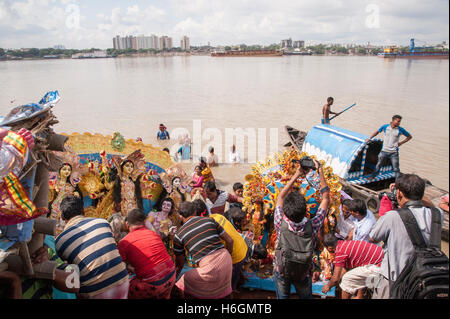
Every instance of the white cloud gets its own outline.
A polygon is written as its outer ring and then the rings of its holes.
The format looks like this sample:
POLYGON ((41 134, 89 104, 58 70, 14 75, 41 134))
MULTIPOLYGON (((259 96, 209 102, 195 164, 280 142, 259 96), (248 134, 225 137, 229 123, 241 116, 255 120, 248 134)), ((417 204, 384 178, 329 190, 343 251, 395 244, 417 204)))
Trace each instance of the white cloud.
POLYGON ((0 0, 0 47, 35 47, 51 46, 64 40, 66 47, 82 48, 89 47, 107 48, 112 46, 112 39, 115 35, 144 34, 170 35, 176 44, 182 35, 189 35, 192 45, 206 44, 209 40, 213 45, 246 43, 251 44, 270 44, 290 37, 295 40, 303 39, 309 42, 350 42, 384 44, 388 41, 400 43, 408 43, 410 37, 420 37, 432 43, 448 40, 448 0, 423 1, 419 0, 305 0, 299 1, 291 0, 172 0, 158 5, 138 0, 113 7, 105 0, 102 5, 96 1, 96 9, 92 10, 93 3, 79 4, 79 0, 24 0, 20 1, 0 0), (366 21, 369 14, 366 10, 369 3, 379 7, 379 28, 367 28, 366 21), (66 23, 70 12, 66 12, 67 7, 77 5, 80 12, 80 28, 68 28, 66 23))

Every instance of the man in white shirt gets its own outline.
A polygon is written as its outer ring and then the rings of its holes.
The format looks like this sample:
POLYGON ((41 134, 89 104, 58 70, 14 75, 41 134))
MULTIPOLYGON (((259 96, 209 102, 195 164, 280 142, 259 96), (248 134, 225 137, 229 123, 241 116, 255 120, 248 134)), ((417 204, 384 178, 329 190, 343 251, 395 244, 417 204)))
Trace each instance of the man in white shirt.
POLYGON ((351 236, 351 240, 357 240, 369 242, 370 240, 369 234, 372 228, 376 221, 376 220, 372 212, 368 210, 366 205, 364 201, 360 199, 354 199, 348 203, 350 212, 355 219, 353 233, 351 236))
POLYGON ((219 162, 218 156, 215 154, 214 153, 214 147, 210 146, 209 149, 210 154, 208 155, 206 161, 207 159, 207 164, 211 167, 218 166, 219 162))
POLYGON ((234 144, 231 148, 231 151, 229 157, 229 162, 232 163, 240 163, 241 161, 240 155, 239 154, 236 149, 235 145, 234 144))
POLYGON ((354 230, 356 220, 352 215, 349 208, 351 200, 353 199, 346 199, 342 201, 341 211, 337 225, 337 229, 338 231, 336 235, 339 238, 345 240, 353 233, 353 228, 354 230))

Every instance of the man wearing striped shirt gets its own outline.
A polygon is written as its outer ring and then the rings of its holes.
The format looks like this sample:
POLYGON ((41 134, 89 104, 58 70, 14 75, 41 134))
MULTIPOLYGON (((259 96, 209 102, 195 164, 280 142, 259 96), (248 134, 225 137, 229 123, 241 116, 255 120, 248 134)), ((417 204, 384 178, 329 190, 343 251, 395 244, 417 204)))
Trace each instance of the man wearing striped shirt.
POLYGON ((218 299, 223 298, 231 294, 232 290, 231 282, 232 276, 232 260, 231 255, 233 251, 233 240, 225 231, 214 219, 207 217, 201 217, 196 215, 194 205, 190 202, 184 202, 179 205, 179 212, 184 223, 177 232, 174 238, 174 251, 176 258, 177 278, 180 273, 184 265, 185 259, 184 255, 186 250, 191 259, 193 264, 198 266, 184 273, 176 283, 176 287, 180 290, 183 297, 191 297, 205 299, 218 299), (226 244, 226 249, 220 240, 224 240, 226 244))
POLYGON ((126 268, 119 253, 109 224, 104 219, 90 218, 84 217, 83 204, 83 200, 75 196, 69 196, 64 198, 61 204, 62 216, 67 223, 62 233, 56 238, 55 245, 59 257, 70 264, 74 264, 78 266, 80 273, 80 284, 79 297, 91 299, 127 299, 129 286, 128 275, 126 268))
POLYGON ((342 299, 348 299, 353 295, 357 293, 356 299, 362 299, 367 284, 368 278, 377 276, 380 272, 380 266, 383 259, 383 249, 379 246, 368 242, 355 240, 347 241, 338 240, 335 235, 330 233, 325 235, 323 241, 324 245, 329 252, 336 255, 333 262, 334 268, 333 275, 329 282, 323 287, 322 292, 327 293, 333 286, 337 286, 341 280, 340 286, 342 290, 342 299))
POLYGON ((226 202, 233 203, 242 203, 242 198, 224 191, 217 190, 215 183, 211 181, 205 182, 204 188, 207 196, 206 203, 210 214, 219 214, 223 215, 225 211, 226 202))

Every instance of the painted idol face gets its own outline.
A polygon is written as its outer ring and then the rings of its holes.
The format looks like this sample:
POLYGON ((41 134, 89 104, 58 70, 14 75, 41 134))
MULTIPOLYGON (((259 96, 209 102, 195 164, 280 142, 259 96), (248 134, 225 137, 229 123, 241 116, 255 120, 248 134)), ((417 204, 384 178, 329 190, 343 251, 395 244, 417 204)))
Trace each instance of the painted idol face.
POLYGON ((162 204, 162 212, 166 213, 170 213, 172 207, 172 203, 169 201, 164 201, 162 204))
POLYGON ((60 170, 60 176, 63 178, 68 178, 71 174, 72 170, 70 166, 68 165, 63 165, 63 166, 60 170))
POLYGON ((179 188, 181 185, 181 179, 179 178, 175 178, 173 181, 173 186, 177 188, 179 188))
POLYGON ((126 175, 130 175, 133 171, 134 170, 134 166, 132 162, 127 162, 123 167, 123 171, 126 175))

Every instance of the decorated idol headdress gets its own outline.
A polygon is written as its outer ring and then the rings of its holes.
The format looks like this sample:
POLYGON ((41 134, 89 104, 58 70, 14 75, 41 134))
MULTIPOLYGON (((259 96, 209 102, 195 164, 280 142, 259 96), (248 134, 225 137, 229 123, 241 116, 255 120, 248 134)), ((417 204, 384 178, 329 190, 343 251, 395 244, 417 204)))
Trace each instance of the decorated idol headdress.
POLYGON ((121 166, 124 162, 129 161, 133 162, 134 168, 134 169, 130 176, 134 182, 139 176, 140 175, 145 173, 145 156, 142 154, 140 149, 135 151, 131 154, 125 157, 117 156, 118 155, 112 156, 112 160, 114 164, 117 169, 119 175, 122 179, 123 174, 121 166))
MULTIPOLYGON (((53 152, 58 156, 62 162, 61 167, 67 164, 71 166, 72 170, 71 174, 69 178, 70 184, 75 187, 81 180, 82 175, 88 172, 89 169, 88 166, 83 166, 80 161, 80 157, 71 149, 68 147, 66 147, 66 152, 53 152)), ((51 181, 59 176, 59 169, 58 172, 52 173, 50 179, 51 181)))
POLYGON ((171 193, 173 189, 172 181, 177 177, 180 179, 181 186, 183 190, 186 188, 187 180, 188 182, 189 178, 185 171, 183 170, 182 165, 178 163, 168 168, 165 173, 161 173, 160 176, 162 181, 165 188, 168 193, 171 193))

